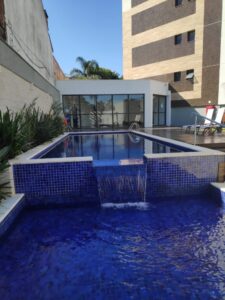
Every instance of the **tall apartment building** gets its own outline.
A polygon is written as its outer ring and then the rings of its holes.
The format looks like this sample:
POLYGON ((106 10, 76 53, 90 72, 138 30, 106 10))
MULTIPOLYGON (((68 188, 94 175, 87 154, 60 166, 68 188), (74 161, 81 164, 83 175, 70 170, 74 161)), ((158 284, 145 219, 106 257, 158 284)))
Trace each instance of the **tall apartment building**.
MULTIPOLYGON (((225 106, 225 0, 123 0, 123 71, 124 79, 140 79, 149 78, 169 82, 172 95, 172 125, 181 125, 193 122, 194 116, 194 112, 204 115, 206 106, 210 104, 217 106, 225 106)), ((160 109, 156 102, 154 109, 160 109)), ((155 125, 160 125, 156 120, 155 125)))

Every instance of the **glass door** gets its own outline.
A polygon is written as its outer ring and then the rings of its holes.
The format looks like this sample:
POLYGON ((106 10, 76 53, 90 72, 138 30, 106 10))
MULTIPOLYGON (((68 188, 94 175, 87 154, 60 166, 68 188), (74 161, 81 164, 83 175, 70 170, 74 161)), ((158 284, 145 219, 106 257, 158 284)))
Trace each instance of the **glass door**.
POLYGON ((166 124, 166 96, 154 95, 153 98, 153 126, 165 126, 166 124))

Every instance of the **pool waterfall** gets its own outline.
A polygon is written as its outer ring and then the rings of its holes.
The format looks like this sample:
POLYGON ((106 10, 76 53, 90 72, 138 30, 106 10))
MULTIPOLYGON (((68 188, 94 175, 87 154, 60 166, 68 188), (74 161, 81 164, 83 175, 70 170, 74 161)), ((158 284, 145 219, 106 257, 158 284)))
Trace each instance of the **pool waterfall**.
POLYGON ((146 201, 146 176, 147 178, 146 169, 146 164, 140 163, 139 164, 135 164, 112 166, 95 166, 95 174, 97 181, 99 197, 101 204, 112 203, 141 203, 146 201))

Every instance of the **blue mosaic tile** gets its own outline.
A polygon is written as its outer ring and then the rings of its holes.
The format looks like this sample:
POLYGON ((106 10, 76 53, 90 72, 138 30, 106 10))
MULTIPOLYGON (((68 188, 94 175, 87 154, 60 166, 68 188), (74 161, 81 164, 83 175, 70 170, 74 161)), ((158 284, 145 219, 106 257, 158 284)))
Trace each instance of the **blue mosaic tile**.
POLYGON ((60 163, 18 164, 13 166, 16 193, 25 193, 28 200, 29 205, 42 203, 46 204, 54 202, 60 204, 64 202, 69 204, 83 202, 101 202, 130 202, 148 200, 159 197, 163 197, 204 194, 208 191, 210 182, 215 182, 217 178, 218 167, 218 163, 224 162, 224 156, 218 155, 214 155, 200 156, 177 157, 151 158, 144 158, 144 164, 134 165, 106 166, 93 166, 91 162, 66 162, 60 163))
POLYGON ((221 205, 225 207, 225 192, 219 188, 211 185, 210 188, 210 192, 211 196, 214 200, 215 201, 221 206, 221 205))
POLYGON ((5 219, 0 223, 0 238, 7 233, 7 232, 10 228, 13 223, 20 213, 24 208, 25 207, 25 203, 24 198, 22 201, 18 202, 16 206, 12 209, 5 219))
POLYGON ((93 205, 95 206, 100 204, 99 201, 96 201, 96 196, 91 195, 83 197, 78 196, 74 196, 74 194, 68 194, 64 195, 60 195, 46 196, 41 196, 27 195, 26 198, 26 205, 29 207, 57 207, 61 206, 64 207, 68 206, 69 207, 73 207, 88 206, 93 205))
POLYGON ((209 155, 209 156, 178 157, 172 157, 153 159, 145 159, 147 166, 147 171, 146 194, 148 200, 156 197, 184 195, 195 195, 202 194, 208 191, 210 182, 215 182, 217 178, 218 168, 218 163, 223 162, 224 160, 224 156, 209 155))
POLYGON ((29 164, 18 164, 13 166, 14 179, 15 185, 15 189, 17 193, 24 193, 28 196, 42 196, 65 195, 72 194, 75 196, 83 197, 87 197, 91 196, 97 197, 98 195, 96 179, 94 173, 92 162, 68 162, 66 163, 51 163, 29 164))

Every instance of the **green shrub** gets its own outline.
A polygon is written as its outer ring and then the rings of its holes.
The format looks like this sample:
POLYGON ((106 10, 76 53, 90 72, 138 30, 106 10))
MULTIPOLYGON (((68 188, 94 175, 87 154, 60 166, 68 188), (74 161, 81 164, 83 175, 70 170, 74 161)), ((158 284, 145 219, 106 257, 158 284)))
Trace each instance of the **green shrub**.
POLYGON ((38 109, 34 109, 33 114, 36 118, 36 122, 32 123, 34 124, 33 133, 34 131, 34 141, 35 145, 38 145, 52 139, 53 138, 63 133, 64 129, 63 120, 60 114, 61 112, 61 107, 58 103, 53 103, 48 113, 47 114, 42 112, 38 109))
POLYGON ((0 112, 0 199, 3 199, 7 194, 6 190, 7 184, 4 180, 3 175, 4 171, 9 167, 7 160, 12 158, 19 154, 47 141, 63 133, 64 129, 61 105, 53 103, 48 113, 45 113, 36 107, 36 99, 30 105, 26 105, 18 112, 14 113, 8 109, 4 112, 0 112))
POLYGON ((4 147, 4 148, 0 150, 0 200, 5 198, 8 194, 8 191, 7 193, 6 189, 8 185, 8 182, 5 181, 3 177, 4 172, 9 166, 6 158, 8 154, 9 149, 8 147, 4 147))
POLYGON ((0 149, 4 148, 5 147, 9 147, 8 153, 7 154, 10 159, 20 153, 23 146, 24 141, 21 134, 21 130, 22 118, 21 113, 13 113, 8 109, 3 114, 0 110, 0 149))
POLYGON ((4 113, 0 111, 0 149, 7 146, 9 147, 8 158, 12 158, 19 154, 47 141, 63 133, 64 129, 63 120, 61 116, 61 104, 53 103, 48 113, 45 113, 36 107, 36 99, 28 106, 24 106, 19 112, 15 113, 11 112, 8 108, 4 113))

